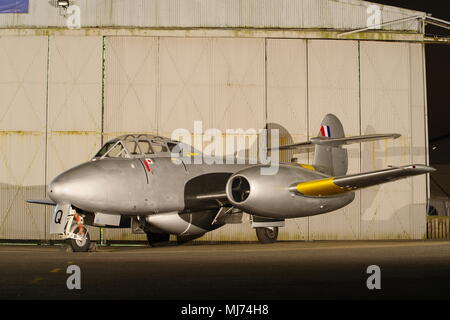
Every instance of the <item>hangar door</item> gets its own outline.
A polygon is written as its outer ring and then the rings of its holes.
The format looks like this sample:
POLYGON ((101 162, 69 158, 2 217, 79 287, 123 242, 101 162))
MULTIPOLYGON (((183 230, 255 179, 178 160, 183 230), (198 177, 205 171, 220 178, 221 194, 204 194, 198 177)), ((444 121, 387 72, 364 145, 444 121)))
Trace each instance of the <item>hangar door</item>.
MULTIPOLYGON (((48 239, 48 224, 43 207, 24 204, 26 199, 46 197, 45 186, 56 174, 90 158, 100 146, 101 142, 124 133, 139 132, 169 136, 174 129, 182 127, 192 131, 194 120, 202 120, 203 129, 249 128, 262 129, 266 122, 286 131, 282 143, 305 140, 316 135, 322 117, 329 112, 335 113, 342 121, 347 134, 352 135, 380 132, 400 132, 403 136, 400 140, 370 143, 349 147, 350 172, 369 171, 392 165, 426 162, 425 89, 422 45, 390 42, 244 38, 213 38, 65 36, 29 36, 0 38, 0 89, 4 103, 0 105, 0 172, 1 184, 0 239, 48 239)), ((393 238, 416 239, 425 237, 426 177, 421 176, 361 191, 351 205, 337 212, 315 217, 290 220, 280 234, 280 239, 380 239, 393 238)), ((257 240, 246 216, 242 225, 229 225, 206 235, 204 240, 257 240)), ((126 230, 107 230, 106 240, 145 239, 126 230)), ((284 162, 295 156, 302 163, 312 163, 313 153, 286 154, 284 162)), ((91 235, 98 237, 94 227, 91 235)))
POLYGON ((41 206, 32 208, 25 203, 25 199, 45 197, 45 192, 46 108, 47 57, 48 47, 47 37, 0 37, 0 94, 2 102, 0 106, 0 229, 0 239, 45 239, 46 235, 45 209, 41 206))

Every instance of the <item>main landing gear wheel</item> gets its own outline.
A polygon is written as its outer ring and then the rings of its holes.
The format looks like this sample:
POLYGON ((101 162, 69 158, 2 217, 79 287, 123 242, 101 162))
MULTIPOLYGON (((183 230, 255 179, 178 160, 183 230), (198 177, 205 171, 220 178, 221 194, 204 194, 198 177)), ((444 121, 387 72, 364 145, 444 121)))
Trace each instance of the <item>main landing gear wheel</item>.
POLYGON ((260 243, 264 244, 277 242, 276 241, 278 236, 278 227, 257 227, 259 228, 255 228, 257 237, 260 243))
POLYGON ((165 234, 148 232, 145 234, 147 235, 147 239, 150 245, 151 246, 153 247, 164 242, 168 242, 170 238, 170 234, 165 234))
MULTIPOLYGON (((70 239, 66 240, 71 247, 74 252, 86 252, 89 250, 90 246, 90 237, 87 229, 83 227, 84 229, 84 233, 83 238, 82 240, 70 239)), ((72 232, 78 235, 79 229, 78 225, 72 232)))
POLYGON ((203 236, 205 234, 201 234, 199 235, 195 235, 181 236, 177 236, 177 244, 180 245, 184 244, 191 241, 199 238, 203 236))

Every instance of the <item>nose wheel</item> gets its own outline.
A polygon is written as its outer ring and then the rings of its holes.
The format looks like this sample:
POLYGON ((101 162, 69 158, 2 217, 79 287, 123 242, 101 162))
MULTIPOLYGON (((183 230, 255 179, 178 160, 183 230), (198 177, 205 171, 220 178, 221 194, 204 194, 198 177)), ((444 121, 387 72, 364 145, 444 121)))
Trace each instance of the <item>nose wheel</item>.
POLYGON ((273 243, 277 241, 278 233, 278 227, 257 227, 256 229, 255 227, 257 237, 260 243, 264 244, 273 243))
POLYGON ((90 246, 90 237, 87 229, 83 226, 84 227, 79 227, 76 225, 74 225, 73 234, 78 235, 77 239, 75 239, 71 238, 67 239, 68 245, 69 244, 74 252, 86 252, 89 250, 90 246))
POLYGON ((77 213, 74 213, 69 216, 68 226, 70 226, 70 229, 66 231, 67 235, 66 235, 68 246, 69 244, 74 252, 85 252, 89 251, 90 246, 91 242, 90 241, 90 237, 87 229, 84 225, 84 220, 82 216, 77 213))

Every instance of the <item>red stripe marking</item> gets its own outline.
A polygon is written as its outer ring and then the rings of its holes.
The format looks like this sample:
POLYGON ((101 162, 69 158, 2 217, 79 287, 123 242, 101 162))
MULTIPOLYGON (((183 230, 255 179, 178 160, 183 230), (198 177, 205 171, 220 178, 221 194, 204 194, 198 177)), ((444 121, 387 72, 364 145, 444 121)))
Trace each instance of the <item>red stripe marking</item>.
POLYGON ((322 125, 320 129, 322 136, 326 136, 325 131, 324 125, 323 127, 322 125))
POLYGON ((144 165, 146 166, 148 172, 152 171, 151 170, 151 169, 147 161, 144 161, 144 165))

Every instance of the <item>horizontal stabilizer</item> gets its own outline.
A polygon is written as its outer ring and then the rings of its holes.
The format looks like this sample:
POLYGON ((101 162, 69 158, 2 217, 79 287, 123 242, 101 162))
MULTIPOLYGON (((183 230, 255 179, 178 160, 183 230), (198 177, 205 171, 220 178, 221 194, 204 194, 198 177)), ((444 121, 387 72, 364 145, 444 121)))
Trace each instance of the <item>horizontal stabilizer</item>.
POLYGON ((436 169, 423 165, 408 165, 410 166, 394 167, 387 169, 369 172, 338 177, 332 177, 324 179, 315 180, 299 183, 291 187, 289 190, 295 192, 308 196, 321 197, 331 196, 364 188, 385 183, 412 176, 433 172, 436 169))
POLYGON ((26 202, 34 204, 38 204, 47 205, 55 206, 57 204, 51 200, 47 199, 40 199, 38 200, 26 200, 26 202))
POLYGON ((271 148, 271 150, 280 150, 301 149, 310 148, 314 145, 320 145, 336 147, 351 144, 365 142, 375 141, 389 139, 397 139, 402 135, 392 133, 394 134, 375 134, 358 136, 337 138, 317 137, 311 138, 310 141, 298 143, 271 148))
POLYGON ((311 138, 311 142, 318 145, 334 146, 338 146, 358 143, 365 142, 375 141, 389 139, 396 139, 400 137, 400 134, 374 134, 370 135, 366 135, 349 137, 337 138, 327 138, 321 137, 311 138))

